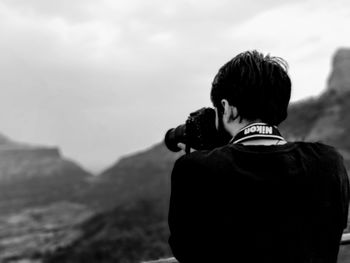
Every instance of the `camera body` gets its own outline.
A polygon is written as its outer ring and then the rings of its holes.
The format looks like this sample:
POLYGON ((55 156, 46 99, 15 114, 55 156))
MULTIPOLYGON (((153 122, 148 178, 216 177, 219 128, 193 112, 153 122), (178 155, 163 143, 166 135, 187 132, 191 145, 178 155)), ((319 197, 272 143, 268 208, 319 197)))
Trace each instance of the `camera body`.
POLYGON ((177 152, 181 150, 177 145, 179 143, 184 143, 187 149, 192 148, 196 150, 210 150, 220 146, 224 145, 225 143, 221 141, 218 132, 216 128, 215 123, 216 114, 214 109, 210 108, 202 108, 192 113, 191 112, 185 124, 180 125, 167 131, 164 142, 167 147, 170 151, 177 152))

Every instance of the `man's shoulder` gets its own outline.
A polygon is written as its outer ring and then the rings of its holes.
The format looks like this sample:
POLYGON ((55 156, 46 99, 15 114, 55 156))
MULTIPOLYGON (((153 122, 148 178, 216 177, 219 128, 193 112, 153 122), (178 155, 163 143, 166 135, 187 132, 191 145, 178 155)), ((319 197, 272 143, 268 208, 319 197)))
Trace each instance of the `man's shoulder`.
POLYGON ((195 151, 189 154, 186 154, 182 156, 177 160, 175 164, 196 166, 205 166, 216 165, 218 161, 222 162, 226 159, 225 156, 229 156, 229 144, 212 150, 205 150, 195 151))
POLYGON ((312 153, 322 158, 333 160, 336 159, 342 159, 342 157, 338 149, 333 146, 326 144, 322 142, 298 142, 300 149, 304 151, 306 153, 312 153))
POLYGON ((225 149, 215 149, 213 150, 205 150, 195 151, 191 153, 182 156, 176 160, 173 170, 172 175, 172 182, 176 181, 179 182, 185 180, 186 185, 195 185, 200 182, 203 184, 209 183, 208 184, 212 183, 212 179, 214 175, 218 175, 222 171, 229 168, 229 163, 223 153, 225 149))
POLYGON ((302 146, 313 148, 322 151, 331 151, 336 152, 336 148, 335 147, 320 141, 312 142, 307 142, 301 141, 303 142, 296 142, 300 145, 304 145, 302 146))
POLYGON ((208 157, 208 151, 196 151, 186 154, 183 155, 176 160, 175 165, 176 166, 183 166, 200 164, 205 162, 208 157))
POLYGON ((298 142, 299 146, 299 153, 304 163, 312 167, 320 169, 326 173, 332 171, 332 173, 335 171, 345 171, 345 166, 344 159, 342 155, 337 148, 328 144, 321 142, 298 142))

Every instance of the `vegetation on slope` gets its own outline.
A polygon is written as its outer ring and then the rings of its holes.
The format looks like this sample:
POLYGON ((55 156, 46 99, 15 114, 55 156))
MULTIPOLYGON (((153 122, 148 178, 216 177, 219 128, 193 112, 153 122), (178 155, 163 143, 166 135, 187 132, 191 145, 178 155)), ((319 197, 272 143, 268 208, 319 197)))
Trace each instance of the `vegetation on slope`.
POLYGON ((63 248, 52 254, 47 254, 44 259, 44 262, 51 263, 85 263, 94 262, 105 263, 109 262, 128 263, 139 262, 146 260, 158 258, 171 255, 167 244, 168 232, 165 215, 161 211, 157 205, 157 200, 139 200, 132 203, 114 209, 114 210, 100 214, 94 217, 80 226, 83 234, 79 240, 68 247, 63 248))

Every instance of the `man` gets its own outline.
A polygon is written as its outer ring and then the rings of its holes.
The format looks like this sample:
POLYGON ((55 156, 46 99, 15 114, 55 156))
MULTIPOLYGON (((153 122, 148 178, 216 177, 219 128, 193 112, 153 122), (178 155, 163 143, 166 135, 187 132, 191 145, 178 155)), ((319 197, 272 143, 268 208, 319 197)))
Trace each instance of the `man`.
POLYGON ((169 242, 174 255, 180 263, 221 262, 317 263, 336 263, 341 235, 347 224, 349 197, 349 182, 342 158, 334 148, 320 143, 296 142, 286 142, 276 127, 286 118, 291 91, 291 82, 287 72, 286 64, 282 59, 263 55, 256 51, 240 53, 220 69, 212 84, 211 97, 216 113, 216 126, 220 135, 231 140, 225 146, 209 151, 197 151, 184 155, 176 161, 172 174, 169 216, 170 237, 169 242))

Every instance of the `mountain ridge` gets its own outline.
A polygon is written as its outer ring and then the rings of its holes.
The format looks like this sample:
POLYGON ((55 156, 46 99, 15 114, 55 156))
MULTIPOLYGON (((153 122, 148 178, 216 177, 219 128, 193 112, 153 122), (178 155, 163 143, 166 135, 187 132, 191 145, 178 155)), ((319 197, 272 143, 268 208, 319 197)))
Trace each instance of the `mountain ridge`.
POLYGON ((350 48, 347 48, 343 47, 338 49, 335 53, 333 57, 332 64, 333 69, 328 79, 328 85, 327 90, 331 92, 336 92, 340 94, 344 93, 342 92, 350 91, 350 80, 349 76, 350 68, 350 48))
POLYGON ((20 210, 50 204, 57 201, 81 201, 81 194, 91 185, 88 181, 92 175, 75 162, 67 159, 62 156, 58 147, 54 147, 36 146, 23 143, 18 143, 6 136, 0 134, 0 211, 2 215, 15 212, 19 212, 20 210))

